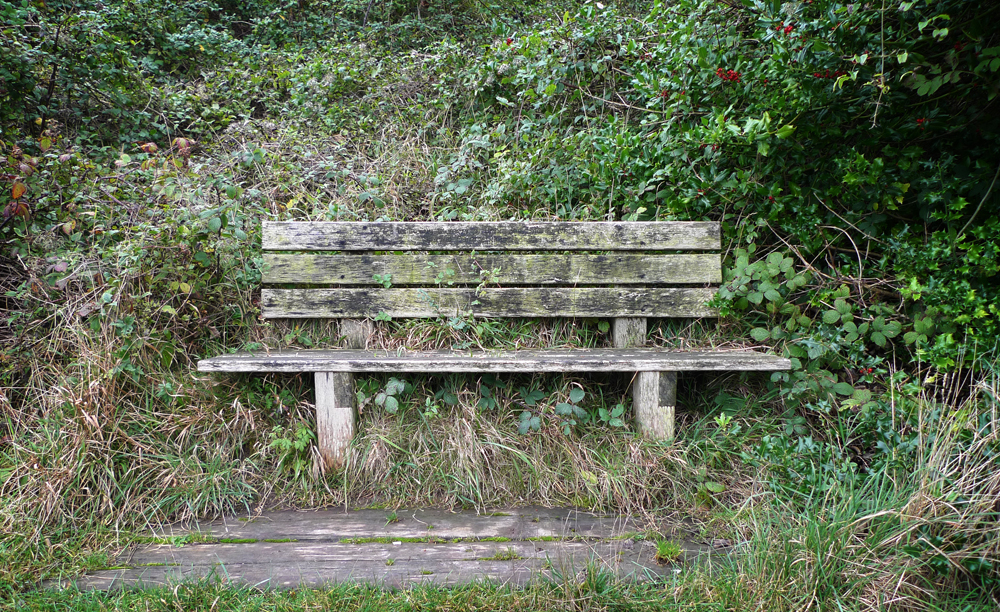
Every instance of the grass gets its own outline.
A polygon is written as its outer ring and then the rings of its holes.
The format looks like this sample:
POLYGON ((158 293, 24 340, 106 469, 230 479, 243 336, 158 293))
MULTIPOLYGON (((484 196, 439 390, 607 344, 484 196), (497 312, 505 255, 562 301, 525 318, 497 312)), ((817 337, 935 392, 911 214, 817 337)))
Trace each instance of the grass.
POLYGON ((259 541, 256 539, 248 538, 222 538, 218 540, 218 543, 227 544, 236 544, 255 543, 259 541))
MULTIPOLYGON (((962 408, 926 430, 931 440, 912 472, 889 471, 856 485, 846 485, 809 498, 789 498, 769 490, 763 473, 740 461, 738 456, 768 431, 768 424, 747 425, 747 437, 720 437, 712 426, 712 418, 686 423, 684 438, 671 446, 651 444, 625 433, 610 437, 594 430, 568 439, 555 431, 525 438, 503 429, 501 415, 473 410, 465 396, 439 419, 426 421, 412 414, 390 419, 370 414, 372 431, 361 432, 347 473, 318 480, 314 486, 330 488, 321 493, 290 484, 284 495, 343 500, 342 478, 355 478, 350 490, 393 492, 379 496, 388 503, 460 503, 461 496, 497 503, 517 498, 525 502, 562 503, 585 494, 593 497, 591 507, 642 513, 653 507, 700 519, 706 540, 719 531, 738 544, 729 562, 717 564, 705 573, 693 569, 672 589, 682 588, 682 601, 712 603, 732 609, 761 605, 770 610, 822 609, 832 603, 849 610, 934 610, 926 595, 932 583, 936 597, 973 604, 977 601, 962 586, 975 576, 947 573, 938 576, 926 565, 933 556, 931 535, 945 538, 949 563, 996 559, 998 542, 989 529, 998 486, 994 469, 995 433, 968 429, 970 409, 975 402, 988 401, 993 387, 984 387, 983 395, 967 398, 962 408), (695 466, 706 468, 711 477, 727 483, 727 489, 710 508, 699 502, 695 466), (357 464, 374 453, 385 453, 384 462, 370 466, 373 475, 383 466, 406 464, 409 471, 390 475, 387 483, 363 472, 357 464), (443 448, 444 439, 469 441, 463 452, 443 448), (597 483, 575 476, 584 469, 601 476, 597 483), (481 449, 494 449, 488 462, 476 463, 481 449), (470 427, 483 430, 469 437, 456 438, 470 427), (491 468, 492 484, 475 472, 491 468), (449 475, 466 473, 467 481, 449 475)), ((112 553, 140 537, 94 530, 84 538, 70 536, 25 566, 38 573, 74 571, 98 546, 112 553)), ((542 596, 540 591, 506 594, 483 588, 463 593, 472 599, 485 598, 501 608, 542 596)), ((14 550, 30 550, 7 533, 4 537, 6 577, 14 577, 14 550)), ((134 605, 116 595, 78 595, 81 606, 92 598, 115 610, 134 605)), ((214 597, 234 597, 248 605, 264 595, 212 586, 214 597)), ((610 586, 612 598, 641 592, 645 598, 664 591, 621 584, 610 586)), ((17 597, 66 602, 69 595, 20 593, 17 597)), ((354 538, 351 542, 432 541, 432 538, 354 538)), ((282 606, 298 600, 288 594, 274 595, 267 605, 282 606)), ((325 601, 324 591, 307 594, 311 602, 325 601)), ((560 601, 584 605, 564 592, 560 601)), ((6 496, 2 503, 8 509, 19 500, 6 496)), ((49 527, 40 536, 52 538, 56 532, 49 527)), ((168 537, 162 543, 182 543, 168 537)))
POLYGON ((667 540, 658 540, 656 543, 656 550, 655 559, 660 563, 670 563, 675 561, 681 556, 683 549, 680 545, 675 542, 667 540))
POLYGON ((495 560, 499 561, 516 560, 522 558, 513 547, 509 547, 498 551, 492 556, 481 559, 482 560, 495 560))
MULTIPOLYGON (((238 612, 312 610, 316 609, 353 611, 382 610, 452 610, 545 611, 556 609, 581 610, 714 610, 743 609, 736 606, 754 603, 735 592, 737 585, 719 581, 724 586, 714 598, 705 599, 705 584, 696 579, 681 577, 665 585, 617 582, 611 577, 592 572, 578 582, 538 584, 523 589, 485 584, 446 588, 429 585, 417 585, 401 591, 391 591, 368 585, 341 585, 324 590, 264 591, 247 588, 236 588, 210 582, 184 583, 175 588, 155 589, 143 592, 87 593, 69 591, 48 593, 29 593, 12 601, 0 603, 0 610, 31 610, 40 612, 70 609, 91 612, 144 610, 161 611, 208 609, 238 612)), ((961 610, 968 612, 986 612, 994 608, 968 599, 953 598, 940 600, 925 609, 934 611, 961 610)), ((855 609, 850 604, 841 609, 855 609)))
POLYGON ((358 537, 356 538, 349 538, 341 539, 339 543, 352 544, 359 544, 374 543, 387 544, 395 542, 412 543, 430 543, 443 544, 449 541, 442 538, 420 537, 358 537))
POLYGON ((383 544, 396 542, 411 543, 431 543, 436 544, 470 542, 508 542, 512 539, 503 537, 461 537, 448 539, 440 537, 432 537, 428 536, 420 537, 409 536, 405 537, 385 536, 377 536, 373 537, 358 537, 341 539, 339 543, 354 544, 379 543, 383 544))
MULTIPOLYGON (((850 432, 866 413, 855 406, 822 413, 776 396, 764 377, 737 373, 681 376, 677 441, 661 444, 590 422, 563 436, 551 405, 573 385, 587 390, 586 409, 609 408, 628 395, 630 381, 621 376, 404 376, 413 387, 396 416, 365 403, 344 472, 323 472, 314 444, 283 454, 269 435, 315 429, 310 375, 210 376, 194 373, 197 358, 245 348, 285 349, 336 345, 341 335, 337 323, 259 321, 259 220, 289 218, 427 220, 454 213, 454 219, 605 218, 605 209, 560 214, 512 194, 485 195, 477 182, 462 199, 438 182, 438 170, 480 168, 485 182, 500 180, 498 167, 517 158, 517 151, 480 159, 471 136, 488 137, 491 118, 472 116, 479 96, 456 82, 463 62, 479 53, 474 45, 380 58, 378 78, 322 107, 293 107, 324 88, 312 75, 371 60, 358 45, 318 48, 309 67, 284 55, 262 60, 261 71, 290 71, 286 110, 216 126, 183 172, 151 173, 138 158, 119 167, 92 150, 94 167, 117 168, 115 181, 96 180, 80 197, 81 213, 100 227, 83 247, 68 242, 57 230, 36 232, 30 255, 0 259, 0 336, 0 610, 572 609, 809 610, 987 610, 996 605, 1000 548, 996 533, 998 397, 996 368, 983 367, 955 393, 935 397, 887 380, 889 421, 874 440, 850 432), (39 592, 39 581, 111 565, 119 553, 138 543, 186 544, 211 538, 149 538, 148 528, 165 522, 238 515, 242 521, 268 507, 466 507, 484 511, 534 504, 668 518, 707 541, 719 535, 736 543, 730 560, 684 572, 671 583, 629 584, 595 571, 519 590, 486 584, 444 589, 425 585, 397 593, 362 585, 268 593, 207 582, 142 593, 39 592), (862 464, 879 455, 878 444, 913 429, 901 417, 907 401, 920 409, 921 444, 912 456, 896 447, 890 464, 863 479, 803 493, 802 482, 830 466, 797 446, 787 464, 758 452, 767 438, 827 444, 862 464), (517 434, 522 388, 542 390, 540 432, 517 434), (231 206, 233 223, 248 235, 197 233, 211 210, 231 206), (722 390, 741 404, 726 430, 715 422, 714 401, 722 390), (209 187, 220 179, 244 193, 234 203, 209 187), (79 273, 57 288, 51 269, 68 263, 79 273), (201 248, 218 260, 208 267, 192 259, 201 248), (267 155, 244 164, 240 155, 258 148, 267 155), (444 406, 435 396, 447 389, 458 401, 444 406), (436 418, 423 413, 427 400, 441 407, 436 418), (487 388, 497 405, 481 407, 487 388), (706 481, 723 485, 721 493, 706 490, 706 481)), ((610 334, 593 320, 448 321, 432 319, 377 322, 371 344, 388 350, 474 346, 501 348, 610 346, 610 334)), ((660 322, 649 333, 650 343, 667 348, 746 343, 744 323, 729 317, 718 328, 704 321, 660 322)), ((351 538, 349 543, 444 542, 442 538, 351 538)), ((358 377, 357 386, 371 397, 387 377, 358 377)), ((249 67, 219 67, 216 78, 244 79, 249 67)))

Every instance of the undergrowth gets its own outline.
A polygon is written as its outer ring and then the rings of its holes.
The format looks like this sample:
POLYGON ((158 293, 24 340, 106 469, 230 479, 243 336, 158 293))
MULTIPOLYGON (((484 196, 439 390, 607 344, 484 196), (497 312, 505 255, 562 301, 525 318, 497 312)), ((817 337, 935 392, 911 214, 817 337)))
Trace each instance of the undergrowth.
MULTIPOLYGON (((213 599, 232 609, 277 609, 353 601, 363 606, 618 607, 715 606, 727 609, 971 609, 990 605, 998 583, 997 328, 997 79, 996 3, 918 2, 890 6, 760 2, 580 3, 270 2, 117 3, 0 1, 0 182, 0 495, 0 607, 138 607, 141 596, 34 592, 42 579, 102 566, 154 523, 233 514, 251 516, 271 507, 575 505, 608 512, 663 513, 692 518, 705 537, 720 535, 739 543, 731 565, 688 573, 666 585, 623 585, 605 576, 519 592, 489 587, 390 594, 361 587, 267 595, 204 583, 149 597, 144 605, 194 607, 213 599), (715 301, 720 321, 654 321, 647 343, 672 348, 764 346, 793 360, 790 373, 681 376, 678 441, 660 444, 637 438, 629 422, 628 379, 620 376, 415 376, 358 378, 360 428, 344 471, 325 472, 315 447, 311 377, 286 375, 212 377, 193 373, 196 359, 230 351, 337 346, 343 335, 337 323, 264 322, 260 317, 260 221, 287 220, 717 220, 723 227, 725 281, 715 301)), ((369 343, 382 348, 609 346, 607 320, 497 321, 457 318, 377 322, 369 343)))

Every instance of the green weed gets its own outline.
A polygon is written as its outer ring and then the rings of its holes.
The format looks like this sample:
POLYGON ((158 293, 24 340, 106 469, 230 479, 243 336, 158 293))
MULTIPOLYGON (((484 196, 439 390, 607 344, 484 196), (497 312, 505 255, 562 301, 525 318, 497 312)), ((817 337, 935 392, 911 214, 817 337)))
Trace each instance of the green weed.
POLYGON ((656 550, 655 559, 661 563, 669 563, 675 561, 681 556, 683 549, 680 545, 675 542, 668 540, 656 540, 656 550))

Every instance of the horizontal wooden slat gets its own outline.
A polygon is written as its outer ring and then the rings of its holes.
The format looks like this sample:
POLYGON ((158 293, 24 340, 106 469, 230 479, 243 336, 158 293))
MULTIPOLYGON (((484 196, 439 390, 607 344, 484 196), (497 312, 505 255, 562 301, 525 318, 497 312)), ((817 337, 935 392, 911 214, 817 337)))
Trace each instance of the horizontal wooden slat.
POLYGON ((790 369, 790 361, 785 358, 748 351, 706 351, 672 352, 654 349, 526 350, 512 352, 428 351, 402 353, 351 349, 339 350, 318 350, 226 355, 198 361, 198 370, 204 372, 301 372, 324 371, 359 372, 598 372, 663 371, 715 371, 746 370, 769 371, 790 369))
POLYGON ((265 318, 358 318, 373 317, 381 312, 398 318, 452 316, 470 312, 483 317, 716 317, 715 311, 704 305, 715 294, 711 288, 656 288, 652 289, 606 288, 488 288, 480 290, 451 288, 406 289, 402 288, 361 289, 263 289, 262 294, 262 310, 265 318))
MULTIPOLYGON (((129 559, 130 565, 119 569, 91 571, 75 579, 47 582, 46 588, 73 586, 81 590, 164 587, 173 588, 182 581, 224 581, 229 589, 233 584, 248 589, 326 589, 337 583, 370 583, 381 589, 409 588, 421 584, 452 586, 487 581, 508 586, 530 584, 544 579, 550 581, 580 572, 600 570, 603 575, 617 575, 617 580, 648 580, 673 574, 681 561, 694 562, 705 546, 685 545, 684 556, 673 566, 656 563, 654 549, 619 541, 447 542, 375 542, 353 543, 319 542, 260 542, 144 547, 129 559)), ((425 527, 423 537, 430 540, 436 536, 425 527)))
MULTIPOLYGON (((483 515, 469 510, 457 512, 438 508, 421 508, 399 513, 399 520, 387 523, 385 511, 370 508, 346 511, 342 508, 303 512, 296 510, 269 511, 265 520, 249 521, 218 520, 198 523, 194 531, 202 540, 237 539, 265 540, 276 539, 299 542, 334 541, 362 537, 382 537, 394 540, 428 537, 427 524, 433 524, 433 538, 470 540, 503 537, 515 539, 604 538, 619 540, 628 534, 656 528, 668 530, 673 524, 664 517, 594 514, 574 509, 529 507, 512 509, 499 515, 483 515)), ((191 526, 175 523, 153 526, 152 534, 163 539, 190 533, 191 526)))
POLYGON ((478 254, 430 255, 411 253, 395 255, 288 253, 265 253, 264 283, 272 284, 291 283, 325 285, 381 285, 373 279, 373 275, 390 275, 392 286, 445 284, 476 285, 489 276, 491 284, 502 286, 537 285, 617 285, 628 284, 663 285, 721 283, 721 263, 719 254, 662 254, 618 253, 604 255, 551 253, 545 254, 478 254), (489 275, 495 270, 500 270, 495 278, 489 275))
POLYGON ((448 251, 452 250, 519 251, 553 250, 558 251, 719 250, 721 246, 719 223, 710 222, 459 222, 453 223, 425 222, 375 223, 363 222, 264 222, 263 227, 263 250, 298 251, 448 251))

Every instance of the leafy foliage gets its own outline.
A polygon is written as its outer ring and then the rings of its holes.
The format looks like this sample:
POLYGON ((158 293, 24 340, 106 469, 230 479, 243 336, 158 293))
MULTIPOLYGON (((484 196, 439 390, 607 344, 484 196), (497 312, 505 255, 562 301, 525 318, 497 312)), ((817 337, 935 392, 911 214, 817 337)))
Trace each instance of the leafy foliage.
MULTIPOLYGON (((813 2, 527 3, 290 0, 0 2, 0 309, 0 500, 0 523, 8 536, 0 542, 0 591, 18 581, 70 563, 41 541, 84 526, 126 525, 243 510, 272 495, 304 505, 403 499, 481 506, 511 500, 622 509, 678 507, 703 513, 775 499, 780 512, 825 514, 828 508, 883 489, 916 491, 905 511, 848 515, 850 537, 871 538, 870 515, 901 531, 864 545, 902 563, 898 578, 915 572, 939 585, 996 585, 986 500, 995 492, 983 469, 996 462, 993 358, 998 342, 998 151, 996 2, 922 1, 889 5, 813 2), (680 322, 661 324, 648 339, 661 346, 757 344, 791 358, 793 370, 767 378, 737 375, 684 381, 685 422, 674 445, 642 443, 627 429, 629 406, 603 401, 623 396, 625 380, 482 376, 477 385, 461 375, 428 386, 386 377, 358 378, 364 434, 349 475, 322 474, 315 462, 307 376, 191 380, 194 359, 230 350, 327 346, 340 337, 336 328, 260 321, 260 219, 344 220, 618 219, 721 220, 725 253, 718 328, 680 322), (748 465, 766 475, 771 497, 743 489, 738 476, 748 465), (687 436, 704 406, 709 434, 687 436)), ((491 321, 450 313, 429 321, 377 319, 375 340, 392 349, 608 345, 608 321, 491 321)), ((451 286, 455 271, 437 270, 437 285, 451 286)), ((482 286, 496 283, 496 273, 484 270, 482 286)))

